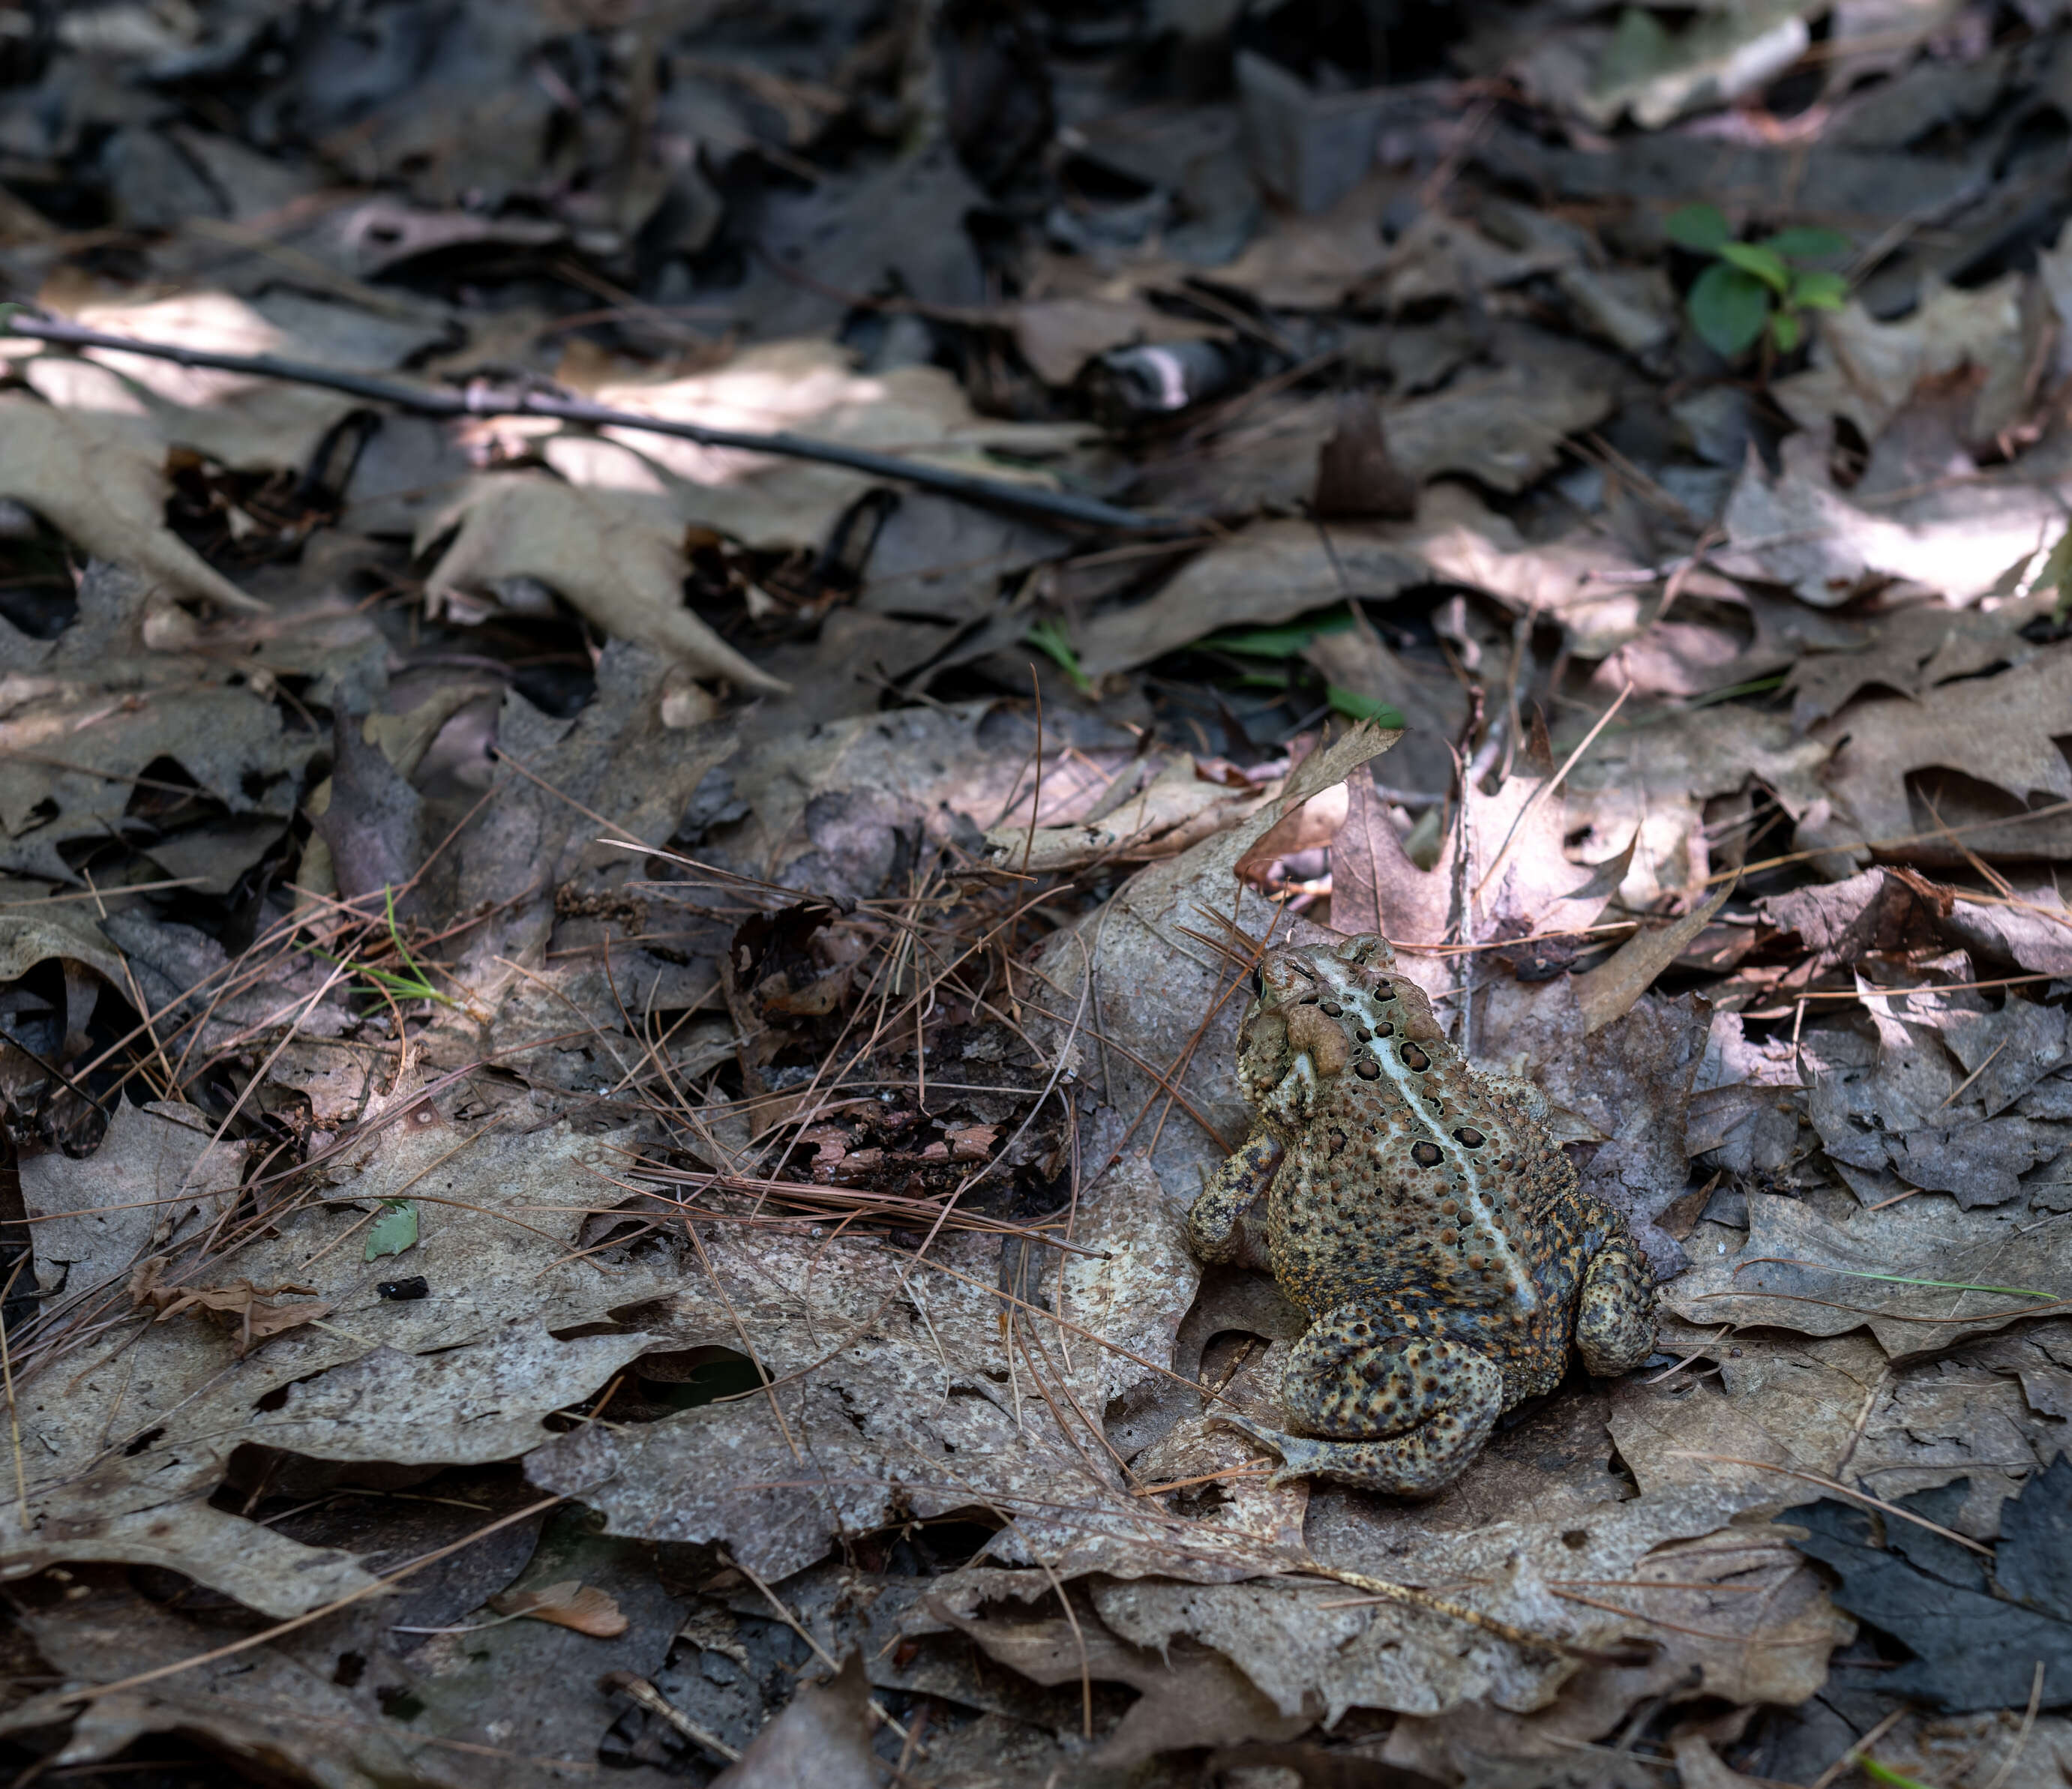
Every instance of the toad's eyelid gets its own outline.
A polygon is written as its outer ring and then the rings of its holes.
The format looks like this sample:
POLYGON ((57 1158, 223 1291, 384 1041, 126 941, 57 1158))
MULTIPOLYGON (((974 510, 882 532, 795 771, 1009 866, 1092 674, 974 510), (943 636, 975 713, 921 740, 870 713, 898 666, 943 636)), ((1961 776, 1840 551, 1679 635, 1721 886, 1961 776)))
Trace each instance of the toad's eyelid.
POLYGON ((1301 962, 1291 960, 1289 966, 1305 979, 1314 983, 1317 979, 1314 972, 1301 962))

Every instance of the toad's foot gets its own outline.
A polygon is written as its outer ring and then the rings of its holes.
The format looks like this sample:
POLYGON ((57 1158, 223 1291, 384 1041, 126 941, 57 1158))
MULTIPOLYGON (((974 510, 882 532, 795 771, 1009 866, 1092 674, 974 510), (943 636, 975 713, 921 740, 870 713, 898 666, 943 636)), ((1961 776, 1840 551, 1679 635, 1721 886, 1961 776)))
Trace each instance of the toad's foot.
POLYGON ((1293 1434, 1264 1430, 1223 1415, 1215 1419, 1282 1456, 1275 1480, 1313 1475, 1398 1495, 1431 1496, 1458 1476, 1482 1448, 1504 1405, 1503 1373, 1494 1360, 1467 1344, 1441 1336, 1416 1333, 1426 1319, 1400 1305, 1347 1305, 1329 1312, 1305 1334, 1293 1348, 1282 1381, 1282 1405, 1289 1418, 1309 1434, 1293 1434))
POLYGON ((1304 1478, 1328 1479, 1367 1489, 1406 1496, 1426 1496, 1443 1489, 1469 1465, 1486 1431, 1477 1434, 1469 1445, 1457 1449, 1436 1449, 1419 1433, 1381 1441, 1343 1442, 1324 1440, 1269 1429, 1239 1417, 1219 1414, 1209 1418, 1213 1426, 1233 1430, 1261 1448, 1280 1455, 1282 1463, 1267 1480, 1273 1489, 1304 1478))

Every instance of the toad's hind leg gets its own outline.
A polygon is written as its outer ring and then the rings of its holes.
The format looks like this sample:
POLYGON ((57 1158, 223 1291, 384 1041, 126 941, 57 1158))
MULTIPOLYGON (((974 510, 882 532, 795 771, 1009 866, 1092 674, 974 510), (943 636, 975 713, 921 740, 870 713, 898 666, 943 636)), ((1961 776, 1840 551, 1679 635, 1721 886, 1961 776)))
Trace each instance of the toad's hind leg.
POLYGON ((1281 1455, 1274 1482, 1313 1475, 1403 1496, 1437 1492, 1463 1471, 1486 1438, 1503 1406, 1503 1376, 1494 1360, 1467 1344, 1430 1332, 1413 1312, 1350 1303, 1327 1312, 1297 1341, 1284 1374, 1281 1400, 1289 1422, 1307 1434, 1285 1434, 1223 1416, 1216 1420, 1281 1455))
POLYGON ((1642 1364, 1654 1351, 1655 1340, 1653 1314, 1655 1299, 1652 1276, 1640 1249, 1622 1235, 1609 1241, 1590 1260, 1584 1273, 1575 1328, 1576 1345, 1589 1372, 1602 1377, 1622 1373, 1642 1364))

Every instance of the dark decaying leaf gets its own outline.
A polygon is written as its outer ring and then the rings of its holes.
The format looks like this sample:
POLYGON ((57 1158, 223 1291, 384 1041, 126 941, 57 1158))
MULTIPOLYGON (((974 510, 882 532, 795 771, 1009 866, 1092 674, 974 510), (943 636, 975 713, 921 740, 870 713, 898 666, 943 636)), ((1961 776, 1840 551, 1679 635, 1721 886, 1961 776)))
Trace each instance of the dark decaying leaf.
POLYGON ((747 1747, 739 1760, 713 1779, 717 1789, 877 1789, 880 1773, 870 1749, 867 1680, 861 1656, 852 1653, 832 1684, 804 1683, 785 1709, 747 1747))
MULTIPOLYGON (((1989 1558, 1911 1521, 1829 1498, 1784 1512, 1808 1531, 1794 1545, 1838 1574, 1837 1602, 1903 1645, 1912 1656, 1887 1677, 1890 1691, 1951 1711, 2028 1705, 2041 1666, 2042 1708, 2056 1708, 2072 1701, 2072 1456, 2061 1455, 2048 1470, 2032 1476, 2018 1496, 2003 1505, 2002 1537, 1989 1558)), ((1967 1483, 1962 1481, 1899 1500, 1901 1507, 1926 1520, 1946 1524, 1963 1500, 1967 1483)))
POLYGON ((397 903, 397 911, 408 915, 418 904, 405 886, 414 878, 422 857, 421 798, 381 750, 364 737, 363 719, 340 706, 335 716, 331 802, 316 823, 330 848, 339 893, 348 902, 374 897, 369 915, 380 913, 384 890, 405 890, 397 903))

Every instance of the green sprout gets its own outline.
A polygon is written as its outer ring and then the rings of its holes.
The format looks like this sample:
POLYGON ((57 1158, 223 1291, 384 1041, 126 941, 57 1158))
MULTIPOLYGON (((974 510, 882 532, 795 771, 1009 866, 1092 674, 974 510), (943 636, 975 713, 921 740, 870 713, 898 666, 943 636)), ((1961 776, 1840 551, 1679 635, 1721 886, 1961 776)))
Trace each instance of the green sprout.
POLYGON ((1834 231, 1811 225, 1787 228, 1758 242, 1737 241, 1725 216, 1712 204, 1700 203, 1681 207, 1663 220, 1666 235, 1679 246, 1716 257, 1694 282, 1685 300, 1688 314, 1700 338, 1725 359, 1736 359, 1767 333, 1779 352, 1791 352, 1804 338, 1806 312, 1840 310, 1848 297, 1848 282, 1841 274, 1801 264, 1838 256, 1850 247, 1847 239, 1834 231))
MULTIPOLYGON (((1350 609, 1342 607, 1313 621, 1281 626, 1216 634, 1195 642, 1196 649, 1220 651, 1243 659, 1285 661, 1299 658, 1318 636, 1349 630, 1355 623, 1350 609)), ((1324 693, 1332 711, 1355 720, 1373 721, 1384 727, 1403 728, 1404 719, 1394 707, 1344 686, 1326 683, 1324 693)), ((1286 670, 1241 669, 1232 680, 1241 687, 1285 688, 1289 683, 1286 670)))
POLYGON ((451 1007, 458 1004, 430 983, 425 970, 411 954, 401 935, 395 913, 393 886, 384 885, 387 929, 392 946, 407 973, 375 967, 354 960, 335 957, 321 951, 314 953, 324 961, 343 966, 397 999, 425 999, 451 1007))
POLYGON ((1045 618, 1032 623, 1024 637, 1026 642, 1035 646, 1055 662, 1080 693, 1091 698, 1097 694, 1094 686, 1081 668, 1078 655, 1063 626, 1054 620, 1045 618))

